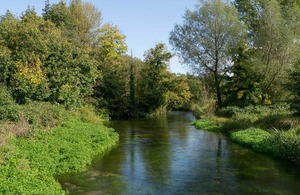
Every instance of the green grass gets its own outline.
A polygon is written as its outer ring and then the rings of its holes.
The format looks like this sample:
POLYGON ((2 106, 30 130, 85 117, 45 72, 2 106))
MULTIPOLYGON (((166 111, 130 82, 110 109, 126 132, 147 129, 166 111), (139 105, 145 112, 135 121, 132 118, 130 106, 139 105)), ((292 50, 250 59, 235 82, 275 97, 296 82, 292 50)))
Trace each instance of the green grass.
POLYGON ((54 176, 67 173, 81 171, 91 164, 92 160, 95 156, 100 154, 117 143, 118 139, 118 135, 113 130, 103 126, 84 122, 82 120, 73 118, 68 120, 59 127, 53 128, 47 131, 38 131, 29 137, 25 138, 20 137, 18 138, 11 133, 7 132, 1 142, 7 142, 0 150, 1 163, 0 168, 0 194, 62 194, 66 193, 61 188, 59 184, 54 178, 54 176))

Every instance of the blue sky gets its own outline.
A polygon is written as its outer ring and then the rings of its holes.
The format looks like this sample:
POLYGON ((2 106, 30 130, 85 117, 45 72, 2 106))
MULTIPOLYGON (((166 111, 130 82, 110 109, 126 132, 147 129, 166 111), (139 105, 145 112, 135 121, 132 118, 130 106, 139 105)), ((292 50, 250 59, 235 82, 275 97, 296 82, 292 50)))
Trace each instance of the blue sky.
MULTIPOLYGON (((170 51, 171 47, 168 43, 169 32, 171 31, 176 23, 181 23, 186 9, 194 9, 194 5, 199 1, 195 0, 85 0, 83 1, 92 3, 94 5, 102 12, 103 22, 109 22, 117 25, 123 34, 127 36, 126 40, 129 50, 132 50, 134 56, 143 59, 143 55, 145 51, 155 46, 156 43, 163 42, 168 45, 170 51)), ((41 14, 42 10, 44 7, 44 0, 0 0, 0 14, 3 15, 8 10, 19 16, 21 12, 25 11, 28 5, 34 6, 38 14, 41 14)), ((179 64, 179 63, 175 56, 171 61, 171 66, 170 68, 172 72, 183 73, 188 70, 186 66, 179 64)), ((50 3, 56 3, 60 0, 50 0, 50 3)))

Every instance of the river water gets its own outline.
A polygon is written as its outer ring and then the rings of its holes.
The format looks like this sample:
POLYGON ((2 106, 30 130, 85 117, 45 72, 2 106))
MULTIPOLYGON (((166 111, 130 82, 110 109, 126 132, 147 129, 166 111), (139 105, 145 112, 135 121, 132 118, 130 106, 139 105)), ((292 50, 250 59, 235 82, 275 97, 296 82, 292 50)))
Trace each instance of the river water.
POLYGON ((106 194, 182 194, 293 194, 300 194, 300 172, 293 168, 268 156, 256 153, 251 150, 241 147, 233 143, 223 135, 197 130, 188 124, 195 119, 190 112, 171 112, 167 116, 156 119, 143 119, 124 121, 114 121, 108 124, 120 134, 120 143, 109 152, 94 160, 93 164, 87 171, 73 175, 69 175, 58 178, 61 185, 72 194, 85 194, 89 195, 106 194))

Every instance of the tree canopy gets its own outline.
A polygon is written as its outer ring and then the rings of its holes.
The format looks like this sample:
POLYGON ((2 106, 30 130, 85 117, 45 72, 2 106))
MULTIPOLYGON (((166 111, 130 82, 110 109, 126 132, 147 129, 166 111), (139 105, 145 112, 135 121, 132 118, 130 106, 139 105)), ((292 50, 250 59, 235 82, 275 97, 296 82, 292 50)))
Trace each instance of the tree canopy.
POLYGON ((194 11, 186 11, 182 25, 175 25, 174 29, 170 34, 170 42, 173 46, 176 52, 183 60, 183 62, 189 65, 200 74, 209 73, 213 75, 216 94, 219 106, 222 104, 221 91, 220 85, 224 76, 229 70, 232 65, 231 53, 231 49, 235 48, 240 42, 243 37, 244 30, 242 24, 239 19, 237 11, 231 4, 218 0, 214 0, 212 1, 204 2, 197 6, 194 11))

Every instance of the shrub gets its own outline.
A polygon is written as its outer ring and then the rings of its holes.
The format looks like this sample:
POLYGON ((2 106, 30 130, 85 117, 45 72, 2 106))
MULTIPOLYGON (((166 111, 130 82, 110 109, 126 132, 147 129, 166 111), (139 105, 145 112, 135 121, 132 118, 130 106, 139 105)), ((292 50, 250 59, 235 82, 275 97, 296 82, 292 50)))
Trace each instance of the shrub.
POLYGON ((248 129, 231 133, 231 137, 233 140, 234 141, 242 145, 253 148, 255 150, 261 152, 272 152, 273 148, 273 146, 270 141, 271 137, 271 134, 261 129, 255 128, 248 128, 248 129))
POLYGON ((69 115, 65 113, 67 112, 62 105, 56 104, 52 104, 48 102, 32 102, 25 105, 21 105, 19 108, 20 112, 20 115, 26 119, 29 123, 33 129, 42 129, 54 127, 60 124, 65 120, 67 115, 69 115))
POLYGON ((223 126, 221 122, 212 120, 213 119, 200 119, 202 120, 198 120, 192 124, 195 125, 197 129, 209 131, 216 132, 221 132, 223 130, 223 126))
POLYGON ((0 86, 0 121, 17 121, 19 117, 17 107, 11 95, 8 90, 4 86, 0 86))
POLYGON ((108 117, 103 111, 99 110, 95 111, 97 110, 91 105, 87 105, 76 108, 73 108, 72 111, 73 116, 81 118, 83 121, 88 122, 95 124, 101 124, 106 120, 107 122, 108 118, 108 117))
POLYGON ((271 129, 275 128, 282 129, 286 129, 289 127, 298 124, 293 120, 283 120, 291 115, 291 113, 288 109, 287 105, 283 104, 284 105, 270 106, 249 106, 244 108, 234 107, 229 107, 223 108, 217 111, 217 116, 227 117, 231 118, 224 124, 226 131, 241 130, 246 129, 252 127, 252 126, 265 129, 271 129))
POLYGON ((203 104, 203 105, 193 103, 190 108, 193 113, 194 116, 198 119, 202 118, 213 117, 215 115, 216 105, 216 101, 214 100, 205 100, 203 104))

